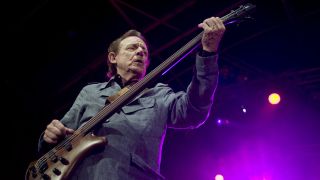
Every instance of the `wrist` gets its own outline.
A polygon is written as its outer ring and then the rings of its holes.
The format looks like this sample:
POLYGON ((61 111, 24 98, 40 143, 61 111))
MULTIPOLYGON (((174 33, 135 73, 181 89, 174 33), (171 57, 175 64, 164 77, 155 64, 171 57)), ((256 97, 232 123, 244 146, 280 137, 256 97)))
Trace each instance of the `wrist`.
POLYGON ((210 52, 202 49, 199 51, 199 55, 202 57, 204 57, 213 56, 217 54, 218 53, 214 51, 210 52))

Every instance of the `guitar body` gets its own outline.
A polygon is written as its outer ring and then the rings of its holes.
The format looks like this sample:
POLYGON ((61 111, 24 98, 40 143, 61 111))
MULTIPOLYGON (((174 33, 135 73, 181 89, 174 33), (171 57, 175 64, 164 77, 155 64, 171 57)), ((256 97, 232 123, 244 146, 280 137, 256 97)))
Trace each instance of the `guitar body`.
POLYGON ((90 152, 94 148, 103 146, 107 144, 107 139, 104 137, 99 137, 89 133, 81 139, 71 144, 68 144, 59 149, 55 148, 48 153, 47 153, 37 161, 31 162, 29 165, 25 175, 25 180, 63 180, 68 179, 69 176, 76 164, 90 152))

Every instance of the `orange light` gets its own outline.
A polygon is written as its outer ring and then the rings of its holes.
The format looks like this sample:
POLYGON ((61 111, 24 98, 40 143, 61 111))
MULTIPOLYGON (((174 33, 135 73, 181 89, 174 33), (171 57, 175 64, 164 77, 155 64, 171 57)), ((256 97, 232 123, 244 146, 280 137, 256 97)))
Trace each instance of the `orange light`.
POLYGON ((271 93, 273 94, 270 94, 268 98, 269 102, 269 103, 274 104, 278 104, 280 101, 280 95, 276 93, 271 93))

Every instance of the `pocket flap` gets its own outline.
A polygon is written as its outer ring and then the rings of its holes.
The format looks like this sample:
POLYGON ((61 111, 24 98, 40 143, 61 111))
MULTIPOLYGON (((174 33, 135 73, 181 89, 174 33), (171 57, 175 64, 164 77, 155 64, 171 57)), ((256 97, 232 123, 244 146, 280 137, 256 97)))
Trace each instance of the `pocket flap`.
POLYGON ((122 108, 123 112, 127 114, 130 113, 140 110, 153 107, 155 103, 155 100, 152 98, 141 98, 134 101, 128 105, 127 105, 123 107, 122 108))

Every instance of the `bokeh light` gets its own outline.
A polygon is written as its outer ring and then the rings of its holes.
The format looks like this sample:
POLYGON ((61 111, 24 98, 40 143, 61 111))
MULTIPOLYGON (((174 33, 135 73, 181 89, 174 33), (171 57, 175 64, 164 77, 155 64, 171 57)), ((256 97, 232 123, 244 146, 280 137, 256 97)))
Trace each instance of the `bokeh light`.
POLYGON ((273 94, 270 94, 268 98, 269 102, 269 103, 274 105, 279 103, 281 99, 279 94, 275 93, 271 93, 273 94))
POLYGON ((224 178, 221 174, 217 174, 215 177, 215 180, 224 180, 224 178))

